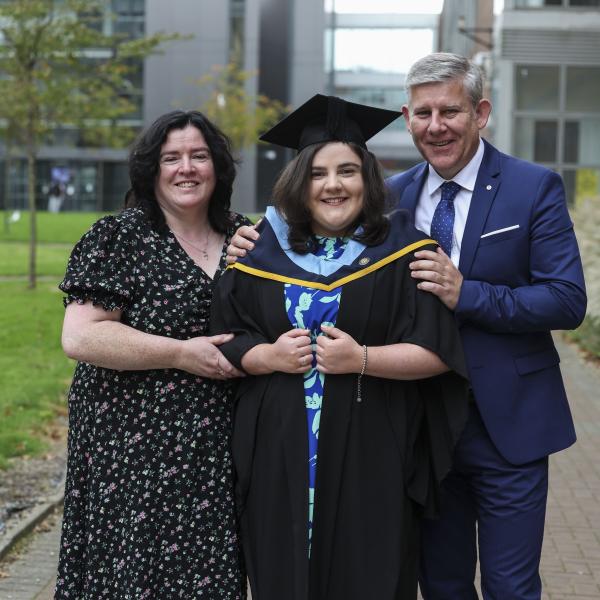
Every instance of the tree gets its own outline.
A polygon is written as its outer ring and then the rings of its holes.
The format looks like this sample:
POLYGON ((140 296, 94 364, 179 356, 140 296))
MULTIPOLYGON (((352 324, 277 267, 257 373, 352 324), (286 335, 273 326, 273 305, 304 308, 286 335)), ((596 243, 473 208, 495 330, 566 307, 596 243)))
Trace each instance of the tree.
POLYGON ((289 109, 280 101, 271 99, 263 95, 252 96, 246 92, 246 82, 257 74, 241 69, 235 61, 225 66, 214 66, 211 73, 197 80, 198 86, 212 86, 212 91, 208 100, 202 104, 201 110, 208 118, 219 126, 230 138, 233 148, 238 151, 256 143, 259 135, 274 125, 289 109))
POLYGON ((29 285, 32 289, 36 283, 36 242, 35 165, 40 146, 51 138, 51 134, 59 125, 76 128, 82 133, 83 139, 114 146, 126 144, 136 132, 120 125, 119 119, 132 112, 134 106, 126 94, 131 87, 130 77, 140 60, 157 50, 161 43, 180 36, 158 34, 139 39, 128 40, 123 36, 102 34, 102 23, 109 9, 110 0, 10 0, 0 3, 0 117, 6 137, 25 154, 27 162, 30 223, 29 285))

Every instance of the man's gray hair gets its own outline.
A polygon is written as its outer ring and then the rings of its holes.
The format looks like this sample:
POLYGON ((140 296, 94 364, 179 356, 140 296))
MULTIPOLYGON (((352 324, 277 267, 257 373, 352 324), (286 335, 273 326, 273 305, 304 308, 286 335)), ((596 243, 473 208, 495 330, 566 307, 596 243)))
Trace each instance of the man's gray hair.
POLYGON ((465 57, 450 53, 432 53, 420 59, 411 66, 406 78, 405 85, 409 101, 411 88, 422 84, 448 82, 461 79, 475 109, 483 96, 483 72, 478 66, 465 57))

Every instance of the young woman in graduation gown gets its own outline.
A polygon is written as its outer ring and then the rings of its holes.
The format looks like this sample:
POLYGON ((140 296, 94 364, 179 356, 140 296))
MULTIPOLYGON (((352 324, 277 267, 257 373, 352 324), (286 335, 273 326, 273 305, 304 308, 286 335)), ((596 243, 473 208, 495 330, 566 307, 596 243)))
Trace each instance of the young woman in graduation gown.
POLYGON ((253 251, 233 265, 220 281, 213 299, 212 331, 232 331, 236 337, 220 349, 233 364, 250 374, 239 386, 232 446, 236 473, 236 499, 253 600, 407 600, 416 598, 420 518, 436 513, 438 486, 450 466, 453 446, 463 426, 467 401, 466 373, 454 317, 434 295, 419 291, 408 267, 414 251, 437 246, 412 226, 408 215, 399 211, 385 218, 384 185, 376 160, 367 150, 365 141, 399 114, 317 95, 262 138, 301 150, 281 175, 274 189, 275 208, 269 208, 259 227, 260 238, 253 251))

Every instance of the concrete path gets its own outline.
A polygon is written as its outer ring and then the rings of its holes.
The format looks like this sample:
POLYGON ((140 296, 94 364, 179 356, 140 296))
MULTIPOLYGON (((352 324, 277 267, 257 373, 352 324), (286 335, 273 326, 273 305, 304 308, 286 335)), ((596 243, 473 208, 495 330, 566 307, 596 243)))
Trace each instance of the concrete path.
POLYGON ((0 600, 52 600, 56 576, 61 520, 59 514, 55 514, 47 519, 43 524, 37 527, 34 534, 27 540, 23 544, 22 550, 16 550, 16 560, 10 559, 0 563, 0 600))
MULTIPOLYGON (((562 368, 578 433, 578 443, 571 448, 551 457, 550 476, 550 490, 546 523, 546 531, 541 570, 544 586, 543 600, 600 600, 600 369, 582 361, 575 348, 556 339, 562 359, 562 368)), ((45 531, 35 535, 27 550, 19 560, 11 563, 0 563, 0 572, 5 571, 9 576, 0 579, 0 600, 51 600, 54 582, 61 523, 56 519, 45 531)))
POLYGON ((542 575, 546 600, 600 600, 600 368, 591 366, 581 360, 573 346, 560 345, 561 365, 576 426, 578 442, 566 451, 552 455, 550 465, 550 488, 542 562, 542 575))

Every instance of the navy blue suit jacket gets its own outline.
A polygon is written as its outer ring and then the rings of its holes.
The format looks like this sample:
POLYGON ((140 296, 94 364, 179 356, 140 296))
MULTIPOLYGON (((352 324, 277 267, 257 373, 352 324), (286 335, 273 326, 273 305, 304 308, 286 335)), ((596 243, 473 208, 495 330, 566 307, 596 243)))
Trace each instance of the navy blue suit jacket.
MULTIPOLYGON (((461 248, 459 268, 464 280, 455 314, 461 333, 473 393, 490 437, 501 454, 512 464, 523 464, 565 448, 576 440, 575 431, 559 367, 559 358, 550 333, 554 329, 571 329, 577 327, 585 316, 586 296, 580 255, 565 200, 564 188, 560 177, 552 171, 502 153, 485 141, 485 151, 473 193, 461 248), (487 236, 483 235, 514 226, 518 227, 487 236)), ((399 208, 408 209, 413 215, 428 172, 426 162, 387 180, 388 187, 399 208)))

